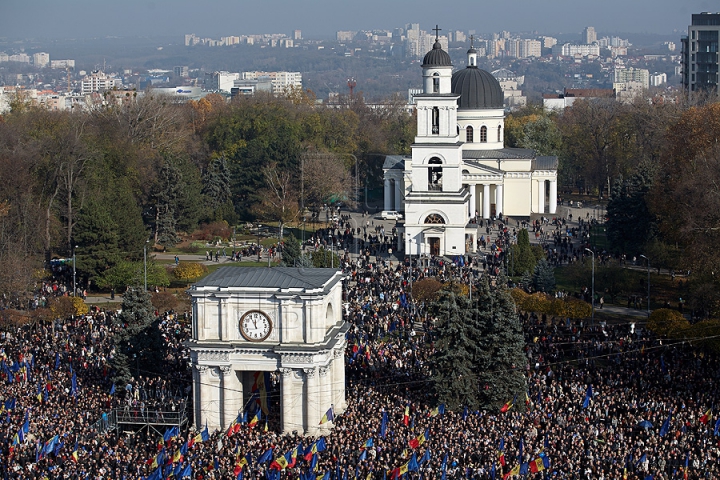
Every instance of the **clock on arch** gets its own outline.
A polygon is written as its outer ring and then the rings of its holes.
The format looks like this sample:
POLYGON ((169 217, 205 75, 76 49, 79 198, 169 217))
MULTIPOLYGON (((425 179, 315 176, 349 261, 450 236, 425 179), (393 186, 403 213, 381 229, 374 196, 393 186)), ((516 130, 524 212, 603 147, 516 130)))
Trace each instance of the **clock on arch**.
POLYGON ((239 325, 239 329, 241 334, 245 340, 253 342, 261 342, 268 338, 272 330, 272 322, 268 315, 259 310, 252 310, 247 312, 240 318, 239 325))

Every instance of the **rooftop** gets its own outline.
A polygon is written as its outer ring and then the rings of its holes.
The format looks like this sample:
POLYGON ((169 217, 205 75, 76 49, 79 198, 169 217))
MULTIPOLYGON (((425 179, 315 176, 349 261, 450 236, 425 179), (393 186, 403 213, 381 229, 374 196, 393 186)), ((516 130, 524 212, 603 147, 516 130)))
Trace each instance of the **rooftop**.
POLYGON ((242 267, 222 267, 195 284, 193 288, 249 288, 311 291, 312 290, 326 289, 334 278, 339 279, 340 272, 336 269, 324 268, 302 268, 280 267, 271 268, 261 267, 246 268, 242 267))

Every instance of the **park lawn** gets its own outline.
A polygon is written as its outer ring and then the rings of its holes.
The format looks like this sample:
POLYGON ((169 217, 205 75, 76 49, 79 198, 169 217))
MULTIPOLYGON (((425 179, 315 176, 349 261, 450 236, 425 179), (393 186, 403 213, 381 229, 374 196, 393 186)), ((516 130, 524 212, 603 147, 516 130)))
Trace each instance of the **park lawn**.
MULTIPOLYGON (((687 287, 685 278, 677 277, 674 282, 669 274, 657 274, 657 270, 650 270, 650 310, 662 308, 667 300, 673 308, 677 308, 677 303, 679 298, 687 295, 687 287)), ((621 306, 627 306, 628 296, 634 295, 647 296, 647 270, 626 268, 627 277, 626 286, 615 298, 615 304, 621 306)), ((588 264, 587 276, 580 283, 571 273, 570 267, 564 266, 555 268, 556 289, 573 294, 578 293, 585 287, 590 288, 592 283, 592 275, 588 264)), ((601 267, 596 266, 596 292, 603 296, 604 288, 601 278, 602 274, 601 267)), ((609 295, 604 295, 606 303, 611 304, 611 299, 609 295)))

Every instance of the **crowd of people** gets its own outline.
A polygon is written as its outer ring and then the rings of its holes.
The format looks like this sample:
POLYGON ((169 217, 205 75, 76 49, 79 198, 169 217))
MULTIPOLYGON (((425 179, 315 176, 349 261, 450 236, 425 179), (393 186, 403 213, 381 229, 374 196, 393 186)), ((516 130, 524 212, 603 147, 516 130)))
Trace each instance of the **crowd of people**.
MULTIPOLYGON (((114 385, 111 363, 117 351, 112 339, 119 328, 116 313, 93 309, 90 314, 49 324, 3 326, 0 374, 0 442, 3 479, 110 479, 175 478, 216 479, 386 479, 401 475, 415 479, 444 478, 496 479, 505 478, 622 479, 720 478, 718 383, 720 363, 715 355, 701 353, 685 343, 667 343, 630 323, 598 326, 521 312, 525 335, 527 391, 506 410, 441 409, 432 393, 429 366, 435 343, 434 319, 408 296, 411 284, 429 276, 444 281, 478 282, 492 270, 482 268, 482 261, 454 262, 435 257, 413 265, 372 258, 370 247, 378 251, 393 237, 366 225, 360 232, 363 255, 343 257, 345 318, 351 325, 346 354, 347 410, 334 420, 334 427, 318 447, 317 439, 276 433, 279 420, 276 391, 270 388, 270 414, 256 425, 243 424, 238 432, 207 432, 200 424, 167 431, 162 439, 146 430, 135 434, 110 428, 107 415, 114 409, 125 412, 191 409, 189 355, 182 343, 190 336, 190 319, 172 312, 160 315, 165 354, 162 376, 149 373, 145 365, 131 365, 135 375, 128 384, 114 385), (273 462, 284 455, 288 462, 273 462)), ((358 229, 347 225, 334 240, 330 231, 319 231, 318 241, 337 241, 341 247, 354 243, 358 229)), ((512 236, 504 225, 495 238, 512 236)))

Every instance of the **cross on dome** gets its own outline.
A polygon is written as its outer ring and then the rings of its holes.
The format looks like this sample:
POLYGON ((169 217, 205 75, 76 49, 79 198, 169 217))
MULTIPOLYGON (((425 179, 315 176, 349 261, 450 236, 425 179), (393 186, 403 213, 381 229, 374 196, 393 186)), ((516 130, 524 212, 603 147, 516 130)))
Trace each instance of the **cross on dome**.
POLYGON ((439 31, 443 30, 439 28, 437 24, 436 23, 436 27, 433 29, 431 30, 435 31, 436 35, 436 43, 439 39, 439 31))

